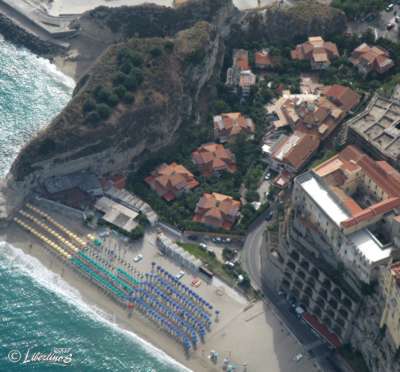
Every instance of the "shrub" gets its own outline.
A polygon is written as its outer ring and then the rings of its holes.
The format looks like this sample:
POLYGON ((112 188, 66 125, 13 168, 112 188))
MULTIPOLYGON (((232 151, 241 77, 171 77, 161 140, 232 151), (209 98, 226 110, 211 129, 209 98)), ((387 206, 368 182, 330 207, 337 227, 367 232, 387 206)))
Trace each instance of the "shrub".
POLYGON ((100 122, 101 120, 101 118, 98 112, 97 111, 93 111, 89 113, 86 118, 87 122, 91 123, 92 124, 96 124, 100 122))
POLYGON ((122 97, 122 101, 127 104, 132 104, 134 102, 135 98, 133 94, 128 92, 122 97))
POLYGON ((133 67, 133 66, 130 62, 126 62, 120 67, 120 71, 121 71, 126 74, 129 74, 131 71, 133 67))
POLYGON ((130 91, 134 91, 138 86, 139 85, 135 77, 131 75, 127 76, 126 77, 122 84, 126 89, 130 91))
POLYGON ((157 58, 161 56, 162 54, 162 50, 160 48, 156 47, 155 47, 150 50, 150 53, 153 58, 157 58))
POLYGON ((92 98, 88 98, 83 105, 83 111, 84 113, 88 113, 92 111, 96 108, 96 103, 92 98))
POLYGON ((127 90, 124 86, 121 85, 117 86, 114 90, 114 94, 120 99, 121 99, 127 94, 127 90))
POLYGON ((133 240, 137 240, 143 238, 144 234, 144 230, 143 226, 139 225, 134 229, 132 230, 130 234, 130 238, 133 240))
POLYGON ((113 78, 113 82, 114 86, 117 86, 123 84, 127 76, 127 75, 121 72, 119 72, 115 74, 113 78))
POLYGON ((144 79, 143 71, 141 69, 137 68, 133 68, 131 71, 129 76, 131 76, 135 78, 139 86, 143 81, 144 79))
POLYGON ((165 41, 164 48, 168 53, 169 53, 173 51, 174 47, 174 43, 171 41, 167 41, 166 43, 165 41))
POLYGON ((97 104, 96 110, 100 117, 105 120, 106 119, 111 115, 112 111, 112 109, 106 104, 99 104, 98 106, 97 104))
POLYGON ((113 93, 109 95, 107 103, 110 105, 108 106, 114 107, 118 104, 119 100, 119 97, 115 94, 113 93))
POLYGON ((107 103, 111 94, 111 92, 106 88, 99 86, 97 86, 94 91, 94 95, 97 102, 100 103, 107 103))
POLYGON ((143 65, 143 60, 142 55, 132 50, 127 48, 122 48, 118 53, 118 63, 121 65, 125 63, 130 63, 134 66, 139 67, 143 65))

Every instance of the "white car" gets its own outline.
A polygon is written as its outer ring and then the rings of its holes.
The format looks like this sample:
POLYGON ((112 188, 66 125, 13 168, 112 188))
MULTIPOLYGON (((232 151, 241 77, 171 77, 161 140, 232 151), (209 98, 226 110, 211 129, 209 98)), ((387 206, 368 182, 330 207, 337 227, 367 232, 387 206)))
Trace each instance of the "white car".
POLYGON ((185 274, 185 272, 183 271, 181 271, 177 274, 176 274, 175 278, 178 280, 180 280, 185 274))
POLYGON ((303 354, 300 353, 296 355, 295 354, 294 361, 298 362, 303 358, 303 354))
POLYGON ((203 242, 199 244, 200 247, 204 249, 208 249, 206 248, 208 247, 206 243, 203 242))
POLYGON ((136 256, 135 256, 133 260, 136 264, 137 263, 139 262, 143 259, 143 255, 141 254, 140 254, 136 256))

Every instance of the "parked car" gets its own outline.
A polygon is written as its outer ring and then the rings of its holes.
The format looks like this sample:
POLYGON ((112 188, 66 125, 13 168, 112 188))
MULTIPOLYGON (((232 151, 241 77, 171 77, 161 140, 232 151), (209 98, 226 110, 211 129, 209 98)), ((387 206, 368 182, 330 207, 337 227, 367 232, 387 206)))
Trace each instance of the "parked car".
POLYGON ((389 3, 385 9, 388 13, 389 12, 393 10, 394 6, 393 2, 392 4, 391 2, 390 5, 389 3))
POLYGON ((271 178, 271 173, 269 172, 265 175, 264 179, 266 180, 270 180, 271 178))
POLYGON ((200 247, 206 250, 207 250, 208 247, 206 243, 202 242, 199 244, 200 247))
POLYGON ((185 274, 185 272, 183 271, 181 271, 177 274, 176 274, 175 278, 178 280, 180 280, 185 274))
POLYGON ((298 353, 293 359, 294 359, 294 361, 298 362, 303 358, 303 354, 302 353, 298 353))
POLYGON ((229 261, 225 261, 225 263, 224 264, 229 267, 232 268, 236 267, 235 266, 235 264, 233 262, 229 261))
POLYGON ((201 284, 201 280, 198 278, 193 278, 192 282, 191 283, 192 286, 198 288, 201 284))
POLYGON ((387 30, 392 30, 395 26, 395 24, 391 22, 387 24, 386 27, 387 30))
POLYGON ((270 221, 271 220, 273 216, 273 212, 271 211, 270 211, 266 214, 265 219, 266 221, 270 221))
POLYGON ((133 260, 136 264, 137 263, 139 262, 143 259, 143 255, 141 254, 140 254, 136 256, 135 256, 133 260))
POLYGON ((198 237, 194 235, 191 235, 189 236, 188 237, 189 240, 197 241, 198 239, 198 237))

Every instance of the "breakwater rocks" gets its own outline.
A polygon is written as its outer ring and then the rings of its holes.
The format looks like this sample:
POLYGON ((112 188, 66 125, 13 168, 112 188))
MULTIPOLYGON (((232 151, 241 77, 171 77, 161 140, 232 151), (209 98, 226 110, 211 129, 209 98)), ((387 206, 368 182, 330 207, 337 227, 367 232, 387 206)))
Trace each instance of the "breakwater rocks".
POLYGON ((12 43, 17 46, 24 47, 28 49, 34 53, 43 56, 52 56, 62 51, 62 47, 54 44, 48 41, 45 41, 40 39, 34 35, 28 32, 16 24, 11 20, 2 14, 0 14, 0 34, 8 41, 12 43))

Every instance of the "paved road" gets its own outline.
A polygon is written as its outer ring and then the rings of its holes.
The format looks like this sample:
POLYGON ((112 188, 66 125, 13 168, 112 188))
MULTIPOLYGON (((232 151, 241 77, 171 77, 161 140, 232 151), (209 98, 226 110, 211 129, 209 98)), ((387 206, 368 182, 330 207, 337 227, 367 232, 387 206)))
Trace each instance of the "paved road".
POLYGON ((319 365, 324 371, 331 372, 341 372, 342 370, 336 365, 334 352, 329 349, 328 345, 324 342, 311 330, 309 326, 297 318, 293 312, 285 299, 277 295, 275 291, 271 288, 266 275, 264 275, 263 264, 265 260, 266 253, 263 242, 264 236, 264 232, 268 223, 264 219, 262 215, 259 220, 254 224, 245 241, 242 253, 242 264, 248 275, 254 287, 261 290, 264 295, 266 305, 273 309, 276 315, 288 329, 297 340, 302 344, 304 348, 311 356, 315 358, 319 365))

